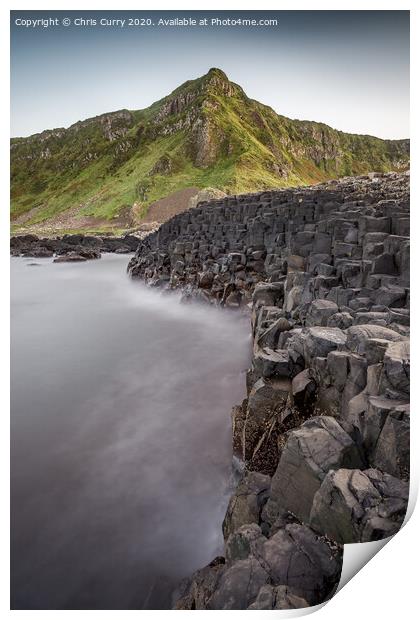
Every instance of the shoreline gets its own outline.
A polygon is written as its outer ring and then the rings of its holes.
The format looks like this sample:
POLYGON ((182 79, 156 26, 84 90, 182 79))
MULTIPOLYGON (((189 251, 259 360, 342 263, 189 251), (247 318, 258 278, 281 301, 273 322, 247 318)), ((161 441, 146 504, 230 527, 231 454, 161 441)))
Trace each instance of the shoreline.
POLYGON ((251 315, 252 363, 246 374, 246 398, 232 409, 232 456, 243 464, 243 472, 230 499, 223 523, 224 553, 180 584, 174 599, 174 609, 289 609, 317 605, 332 597, 341 576, 343 544, 387 538, 400 530, 407 507, 409 487, 409 175, 390 173, 345 178, 321 185, 234 196, 206 202, 174 217, 141 240, 129 235, 118 239, 70 234, 55 240, 34 237, 12 238, 12 255, 57 257, 56 262, 99 258, 101 252, 133 253, 127 267, 129 275, 163 291, 182 290, 182 303, 194 301, 251 315))
POLYGON ((75 262, 101 258, 101 253, 129 254, 135 252, 142 238, 128 234, 121 237, 75 234, 60 236, 54 238, 40 237, 30 234, 13 236, 10 240, 10 255, 15 256, 20 256, 36 258, 46 258, 55 257, 53 262, 75 262))
POLYGON ((340 579, 343 544, 382 539, 396 533, 403 522, 408 499, 409 421, 409 373, 408 176, 393 173, 347 178, 320 186, 267 192, 212 201, 173 218, 141 243, 128 268, 130 275, 162 289, 182 289, 184 298, 235 309, 250 309, 253 346, 252 366, 247 373, 247 398, 232 410, 233 454, 244 462, 244 472, 230 500, 223 525, 225 552, 179 586, 175 609, 287 609, 316 605, 332 597, 340 579))

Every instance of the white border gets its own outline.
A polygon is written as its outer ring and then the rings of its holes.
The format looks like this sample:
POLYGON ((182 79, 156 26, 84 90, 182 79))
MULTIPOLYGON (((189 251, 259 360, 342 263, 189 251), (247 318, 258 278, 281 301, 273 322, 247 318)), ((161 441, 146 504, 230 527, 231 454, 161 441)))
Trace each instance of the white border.
MULTIPOLYGON (((325 605, 310 610, 322 609, 317 617, 327 620, 379 617, 383 620, 399 616, 407 620, 418 615, 417 590, 418 561, 420 512, 418 508, 409 522, 391 541, 380 555, 376 557, 351 580, 351 585, 345 587, 325 605)), ((316 2, 299 0, 278 2, 259 0, 259 2, 214 0, 210 3, 197 3, 192 1, 164 2, 157 0, 149 4, 127 1, 118 6, 109 0, 82 2, 43 1, 40 7, 29 1, 13 2, 5 0, 0 10, 0 29, 2 92, 8 92, 9 78, 9 10, 239 10, 411 10, 411 110, 420 110, 417 78, 420 53, 418 41, 420 34, 418 1, 408 1, 373 0, 345 2, 323 1, 316 2)), ((1 308, 2 348, 3 356, 0 376, 2 384, 2 433, 1 467, 3 499, 1 516, 2 543, 0 584, 1 608, 4 612, 9 610, 9 422, 8 416, 9 404, 9 317, 8 296, 5 292, 1 308)), ((4 292, 9 290, 9 122, 10 111, 9 98, 2 96, 0 122, 2 131, 1 202, 1 222, 0 226, 2 258, 0 267, 4 292)), ((32 617, 53 618, 64 615, 68 618, 120 618, 124 616, 143 616, 152 614, 157 618, 167 617, 172 612, 164 611, 147 612, 135 611, 13 611, 13 616, 20 619, 32 617)), ((419 213, 420 208, 418 182, 414 173, 418 166, 417 146, 418 124, 416 116, 411 123, 412 157, 412 239, 417 240, 419 213)), ((420 476, 417 440, 419 429, 417 406, 418 395, 414 393, 412 397, 414 414, 412 421, 412 464, 410 506, 412 511, 416 499, 420 476)), ((419 335, 415 318, 412 322, 412 350, 414 354, 413 387, 420 379, 416 354, 419 335)), ((419 262, 419 244, 414 243, 412 264, 416 267, 419 262)), ((418 290, 412 286, 413 313, 417 310, 418 290)), ((276 612, 283 617, 304 615, 300 613, 276 612)), ((350 553, 353 563, 357 545, 353 545, 350 553)), ((238 618, 243 616, 241 611, 231 611, 238 618)), ((194 612, 217 615, 221 612, 194 612)), ((255 612, 259 617, 267 612, 255 612)), ((178 615, 191 613, 178 611, 178 615)))

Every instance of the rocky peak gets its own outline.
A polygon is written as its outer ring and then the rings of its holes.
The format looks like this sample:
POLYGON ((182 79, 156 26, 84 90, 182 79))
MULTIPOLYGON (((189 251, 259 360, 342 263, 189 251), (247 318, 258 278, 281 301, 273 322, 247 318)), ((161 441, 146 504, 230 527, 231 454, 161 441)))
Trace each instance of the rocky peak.
POLYGON ((218 68, 214 67, 211 67, 205 77, 211 79, 215 79, 222 80, 229 83, 229 80, 227 76, 224 71, 218 68))
POLYGON ((241 87, 231 81, 220 68, 211 68, 203 76, 185 82, 165 97, 143 110, 121 110, 80 121, 68 127, 50 130, 28 137, 11 139, 12 192, 12 225, 19 225, 21 214, 27 227, 30 219, 49 220, 55 210, 78 209, 88 201, 92 216, 122 212, 129 191, 133 200, 141 198, 145 207, 149 199, 143 193, 143 188, 153 185, 153 199, 163 199, 169 190, 181 190, 186 186, 202 188, 209 185, 233 193, 318 182, 351 174, 374 171, 405 170, 409 164, 409 141, 394 141, 342 133, 322 124, 289 119, 278 115, 275 111, 247 97, 241 87))
POLYGON ((203 86, 203 90, 212 92, 220 95, 231 96, 238 92, 243 92, 241 88, 231 82, 230 81, 227 76, 221 69, 215 68, 211 68, 206 75, 202 77, 203 86))
POLYGON ((225 96, 230 97, 236 94, 240 93, 244 95, 243 90, 237 85, 232 83, 221 69, 215 68, 211 68, 208 73, 201 77, 183 84, 164 100, 155 118, 155 122, 159 123, 170 116, 182 113, 192 103, 199 100, 201 104, 204 95, 204 100, 207 104, 214 96, 225 96))

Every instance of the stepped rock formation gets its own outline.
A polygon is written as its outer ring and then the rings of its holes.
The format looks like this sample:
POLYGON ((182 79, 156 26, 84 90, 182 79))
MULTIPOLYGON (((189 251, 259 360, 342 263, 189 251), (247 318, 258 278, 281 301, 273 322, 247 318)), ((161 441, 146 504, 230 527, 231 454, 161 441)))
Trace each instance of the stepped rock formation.
POLYGON ((179 609, 284 609, 316 605, 332 595, 341 575, 342 544, 382 539, 398 531, 403 521, 408 501, 409 455, 409 174, 389 173, 347 178, 316 186, 228 197, 202 204, 168 221, 141 243, 128 268, 132 276, 166 288, 183 287, 185 302, 193 299, 238 310, 252 308, 253 361, 247 376, 247 398, 232 411, 233 450, 245 465, 241 479, 229 503, 223 526, 226 552, 180 585, 175 606, 179 609))
MULTIPOLYGON (((11 167, 11 206, 12 226, 17 233, 30 229, 34 232, 87 230, 124 229, 137 224, 151 206, 161 214, 166 208, 160 201, 168 198, 169 212, 175 205, 179 212, 181 197, 187 210, 189 197, 209 186, 230 194, 318 182, 350 174, 407 169, 409 158, 409 140, 383 140, 370 136, 346 134, 321 123, 288 119, 268 107, 248 97, 240 86, 231 82, 221 70, 212 68, 206 75, 183 84, 169 95, 145 109, 135 111, 121 110, 78 122, 66 129, 47 130, 29 137, 13 138, 10 145, 11 167)), ((149 221, 162 221, 151 213, 149 221)))

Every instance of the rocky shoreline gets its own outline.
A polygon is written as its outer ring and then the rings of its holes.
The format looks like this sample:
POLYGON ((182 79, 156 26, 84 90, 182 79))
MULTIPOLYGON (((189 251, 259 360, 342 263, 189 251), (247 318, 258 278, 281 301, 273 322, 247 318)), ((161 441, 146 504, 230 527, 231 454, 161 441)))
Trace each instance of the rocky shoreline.
POLYGON ((20 256, 38 258, 56 257, 53 262, 77 262, 100 258, 102 253, 113 253, 126 254, 134 252, 142 239, 137 236, 128 234, 121 237, 72 234, 54 237, 41 237, 31 234, 11 236, 10 245, 10 252, 12 256, 20 256))
POLYGON ((389 173, 350 177, 315 186, 228 197, 204 203, 171 219, 142 241, 129 264, 129 274, 154 286, 183 289, 183 299, 252 311, 253 363, 247 374, 247 398, 232 410, 233 450, 245 466, 237 487, 230 500, 223 525, 225 552, 181 584, 174 602, 175 609, 286 609, 317 605, 332 596, 341 576, 342 544, 382 539, 399 531, 407 508, 409 480, 409 174, 389 173))

